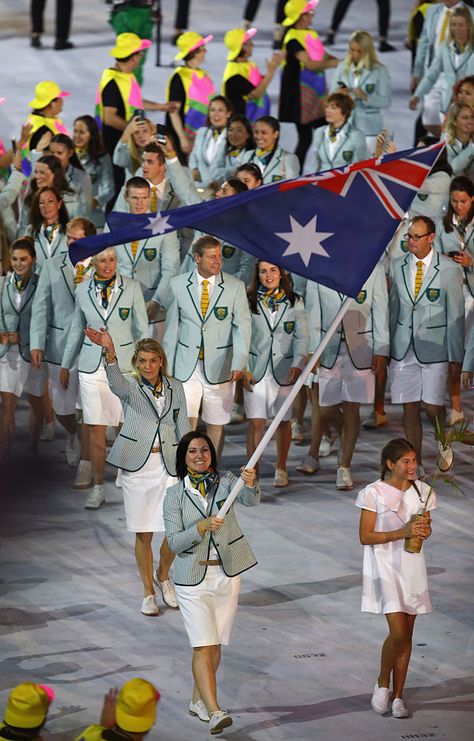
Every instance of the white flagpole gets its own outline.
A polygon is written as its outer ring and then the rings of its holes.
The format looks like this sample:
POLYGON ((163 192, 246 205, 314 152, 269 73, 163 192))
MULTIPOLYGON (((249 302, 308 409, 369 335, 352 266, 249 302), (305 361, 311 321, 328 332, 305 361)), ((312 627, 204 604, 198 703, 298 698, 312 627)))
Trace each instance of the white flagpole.
MULTIPOLYGON (((316 349, 297 380, 293 386, 290 393, 268 428, 259 444, 247 463, 246 468, 253 468, 258 461, 274 434, 278 426, 282 420, 287 410, 292 404, 298 393, 315 364, 327 346, 353 301, 351 297, 346 297, 324 337, 316 349)), ((220 510, 218 516, 223 518, 232 505, 236 497, 243 487, 244 483, 243 479, 239 477, 220 510)))

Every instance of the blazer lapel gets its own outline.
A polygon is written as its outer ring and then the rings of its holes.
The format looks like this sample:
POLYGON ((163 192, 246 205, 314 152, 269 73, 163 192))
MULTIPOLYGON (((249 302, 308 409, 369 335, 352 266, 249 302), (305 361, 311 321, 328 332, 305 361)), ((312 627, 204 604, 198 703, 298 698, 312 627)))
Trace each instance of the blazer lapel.
POLYGON ((433 256, 429 268, 426 272, 424 277, 422 283, 419 293, 414 303, 417 304, 425 293, 433 281, 436 277, 439 271, 439 255, 433 248, 433 256))
POLYGON ((201 321, 202 321, 202 313, 195 300, 196 292, 198 289, 197 282, 194 281, 194 271, 189 274, 188 278, 187 289, 190 299, 201 321))
POLYGON ((6 287, 8 298, 13 309, 18 316, 19 316, 20 312, 16 306, 12 298, 12 292, 13 288, 12 286, 12 282, 9 280, 6 287))
POLYGON ((111 302, 108 307, 107 312, 107 316, 110 316, 113 312, 117 304, 121 297, 124 290, 123 287, 123 277, 118 274, 116 279, 119 279, 118 290, 114 294, 111 302))
POLYGON ((216 276, 216 281, 212 293, 210 297, 209 305, 206 314, 206 316, 203 321, 203 325, 211 315, 214 307, 217 303, 224 290, 224 280, 222 272, 220 275, 220 281, 218 284, 216 276))
POLYGON ((37 236, 36 240, 39 244, 44 257, 47 259, 53 254, 51 249, 51 254, 46 246, 48 243, 46 238, 44 235, 43 228, 39 228, 41 229, 37 232, 37 236))
POLYGON ((75 301, 75 295, 74 290, 71 289, 70 280, 70 266, 71 264, 68 257, 68 253, 64 253, 63 261, 61 265, 61 272, 67 288, 73 300, 75 301), (67 264, 69 260, 69 265, 67 264))
POLYGON ((407 256, 404 261, 401 267, 405 288, 408 296, 411 302, 414 303, 414 299, 409 280, 409 256, 407 256))
POLYGON ((277 327, 281 322, 285 314, 288 307, 288 300, 285 296, 285 300, 278 304, 277 305, 277 315, 275 319, 273 330, 276 330, 277 327))
POLYGON ((165 401, 162 416, 163 417, 168 414, 172 406, 173 390, 169 381, 166 377, 163 376, 163 389, 165 401))
MULTIPOLYGON (((186 496, 197 510, 202 514, 203 514, 207 517, 207 511, 204 507, 204 506, 201 507, 197 502, 195 498, 190 494, 186 488, 184 488, 184 492, 186 496)), ((209 514, 210 512, 212 510, 209 510, 209 514)))
POLYGON ((90 301, 98 314, 103 323, 105 320, 105 316, 101 310, 100 310, 97 302, 97 298, 95 289, 95 285, 93 280, 91 277, 89 284, 88 292, 90 301))

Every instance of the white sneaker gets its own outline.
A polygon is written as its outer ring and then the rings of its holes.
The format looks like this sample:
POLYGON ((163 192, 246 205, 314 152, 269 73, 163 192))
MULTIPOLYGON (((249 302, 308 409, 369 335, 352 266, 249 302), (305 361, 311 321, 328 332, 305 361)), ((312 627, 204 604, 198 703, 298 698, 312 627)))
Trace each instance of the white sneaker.
POLYGON ((149 595, 143 599, 141 609, 141 613, 147 616, 155 616, 160 614, 160 610, 157 602, 156 595, 149 595))
POLYGON ((278 488, 282 488, 288 486, 289 481, 288 480, 288 474, 286 470, 280 469, 276 469, 274 477, 274 486, 278 488))
POLYGON ((451 446, 446 447, 448 448, 443 448, 441 442, 438 442, 439 455, 438 466, 440 472, 445 473, 449 471, 452 467, 454 459, 454 455, 451 446))
POLYGON ((291 424, 291 429, 292 435, 291 439, 295 442, 302 442, 304 439, 303 427, 298 423, 294 421, 291 424))
POLYGON ((164 603, 169 607, 175 609, 179 609, 179 605, 177 599, 174 584, 171 578, 170 578, 161 582, 158 577, 156 570, 153 576, 153 580, 155 584, 159 589, 161 593, 164 603))
POLYGON ((335 448, 336 442, 336 438, 331 439, 327 435, 323 435, 319 448, 319 457, 328 457, 335 448))
POLYGON ((380 688, 377 681, 375 685, 373 693, 371 700, 371 705, 375 712, 383 716, 387 711, 389 706, 389 697, 390 693, 388 688, 380 688))
POLYGON ((122 469, 118 467, 115 482, 115 486, 118 488, 122 488, 122 469))
POLYGON ((306 455, 300 464, 296 466, 296 470, 304 473, 310 475, 316 473, 320 468, 319 459, 315 458, 310 455, 306 455))
POLYGON ((74 483, 74 488, 79 489, 83 489, 88 488, 92 485, 93 481, 92 470, 91 462, 86 460, 80 460, 78 466, 74 483))
POLYGON ((80 460, 81 450, 81 444, 76 434, 72 435, 68 435, 66 442, 65 454, 68 465, 75 468, 78 464, 80 460))
POLYGON ((93 489, 91 493, 88 497, 85 503, 84 508, 89 509, 98 509, 105 501, 105 496, 104 489, 103 485, 94 485, 93 489))
POLYGON ((353 482, 351 477, 349 468, 340 466, 337 470, 336 485, 337 490, 349 490, 353 487, 353 482))
POLYGON ((227 712, 222 710, 218 710, 213 712, 210 717, 209 726, 210 734, 214 735, 220 733, 223 729, 232 725, 233 721, 231 717, 227 712))
POLYGON ((189 705, 189 714, 193 716, 198 717, 201 721, 205 722, 209 722, 210 718, 206 707, 201 698, 194 703, 192 700, 189 705))
POLYGON ((55 425, 53 421, 49 423, 44 423, 40 437, 40 441, 53 441, 55 437, 55 425))
POLYGON ((233 403, 232 409, 231 416, 230 424, 236 424, 241 423, 244 419, 244 409, 241 404, 233 403))
POLYGON ((448 426, 452 426, 456 424, 464 422, 464 416, 463 411, 459 411, 452 409, 450 409, 446 416, 445 425, 448 426))
POLYGON ((405 718, 409 716, 409 712, 401 698, 397 698, 392 701, 392 716, 395 718, 405 718))

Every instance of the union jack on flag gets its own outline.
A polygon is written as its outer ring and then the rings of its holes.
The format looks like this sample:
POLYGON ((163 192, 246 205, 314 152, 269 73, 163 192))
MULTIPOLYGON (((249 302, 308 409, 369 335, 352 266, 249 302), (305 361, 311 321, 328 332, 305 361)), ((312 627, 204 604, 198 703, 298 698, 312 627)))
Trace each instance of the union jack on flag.
POLYGON ((231 197, 209 201, 152 215, 110 214, 108 220, 111 232, 80 240, 71 247, 71 258, 74 263, 113 245, 118 245, 188 226, 216 236, 224 242, 247 251, 256 257, 278 265, 289 271, 337 290, 355 298, 378 261, 442 149, 442 143, 428 147, 409 150, 363 161, 353 165, 268 185, 231 197))

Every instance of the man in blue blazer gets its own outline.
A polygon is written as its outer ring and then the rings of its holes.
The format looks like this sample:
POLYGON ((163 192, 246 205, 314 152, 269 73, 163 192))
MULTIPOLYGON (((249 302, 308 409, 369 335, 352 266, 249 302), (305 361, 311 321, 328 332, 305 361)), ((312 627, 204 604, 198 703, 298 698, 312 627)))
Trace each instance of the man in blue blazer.
POLYGON ((193 244, 193 253, 196 267, 192 272, 177 276, 171 280, 165 333, 163 343, 170 367, 170 373, 184 384, 191 427, 196 428, 202 400, 202 420, 207 423, 208 433, 220 456, 224 440, 223 425, 230 421, 235 382, 242 376, 247 364, 251 332, 251 318, 244 283, 237 278, 222 272, 222 245, 215 237, 203 236, 193 244))
MULTIPOLYGON (((459 378, 464 354, 464 317, 463 274, 461 268, 450 259, 439 254, 432 248, 435 237, 435 224, 429 217, 415 216, 409 223, 406 238, 409 254, 393 260, 390 269, 390 292, 389 296, 391 349, 390 373, 392 394, 392 403, 403 403, 405 436, 415 447, 420 467, 422 447, 421 402, 423 402, 430 422, 434 425, 437 419, 443 427, 445 422, 445 410, 444 403, 449 373, 453 379, 459 378)), ((450 466, 452 455, 450 450, 443 465, 447 470, 450 466)))

